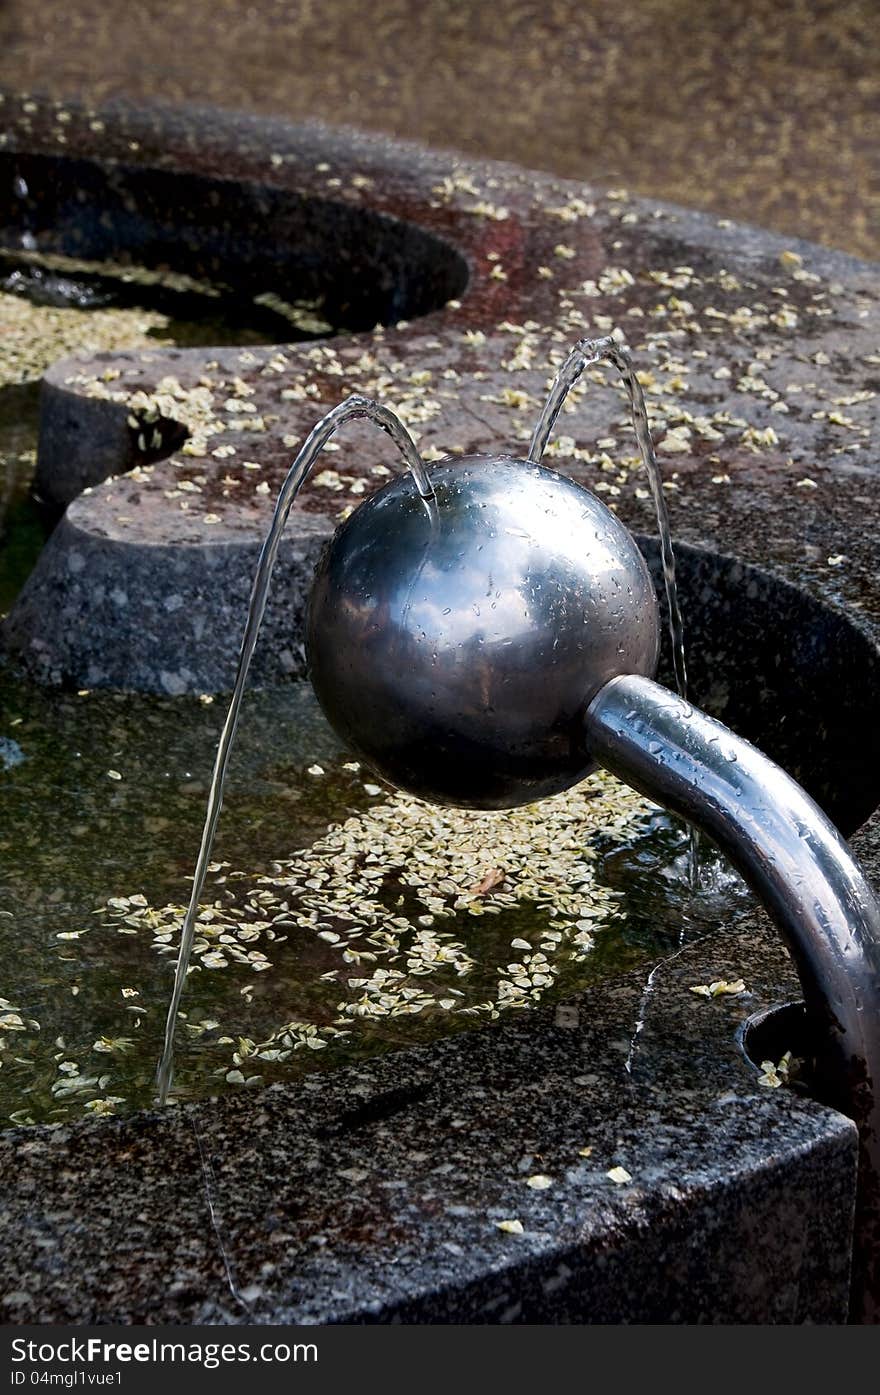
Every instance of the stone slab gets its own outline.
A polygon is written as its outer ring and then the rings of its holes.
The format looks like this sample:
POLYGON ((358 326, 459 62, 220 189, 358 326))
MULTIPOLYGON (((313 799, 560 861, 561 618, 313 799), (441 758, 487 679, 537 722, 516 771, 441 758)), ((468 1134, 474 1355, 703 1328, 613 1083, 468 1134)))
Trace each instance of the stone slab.
POLYGON ((629 1076, 623 1070, 643 991, 643 976, 632 975, 505 1027, 488 1028, 292 1086, 149 1116, 0 1135, 5 1182, 0 1208, 0 1285, 7 1320, 39 1322, 290 1323, 366 1322, 535 1323, 840 1323, 846 1318, 856 1145, 852 1124, 786 1091, 763 1089, 739 1052, 736 1026, 747 1013, 793 986, 782 949, 745 927, 711 948, 696 943, 656 976, 657 995, 629 1076), (708 1001, 689 992, 708 972, 731 977, 746 969, 750 996, 708 1001), (536 1173, 553 1179, 543 1192, 527 1186, 536 1173), (633 1180, 617 1185, 607 1173, 622 1166, 633 1180), (500 1230, 498 1222, 520 1220, 522 1235, 500 1230))

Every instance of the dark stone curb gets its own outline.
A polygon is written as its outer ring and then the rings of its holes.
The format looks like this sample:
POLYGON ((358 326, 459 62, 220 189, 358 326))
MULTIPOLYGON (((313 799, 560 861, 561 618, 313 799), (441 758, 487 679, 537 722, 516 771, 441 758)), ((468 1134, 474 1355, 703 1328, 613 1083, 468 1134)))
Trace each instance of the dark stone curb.
POLYGON ((0 1135, 6 1182, 0 1224, 12 1242, 0 1246, 0 1279, 9 1319, 21 1321, 210 1323, 445 1322, 658 1322, 788 1323, 845 1321, 856 1153, 854 1126, 839 1116, 781 1090, 763 1090, 737 1050, 736 1024, 789 979, 782 950, 741 930, 712 953, 713 972, 732 976, 748 963, 752 995, 708 1003, 688 990, 707 967, 706 945, 695 945, 658 977, 658 998, 629 1078, 622 1069, 644 982, 634 975, 584 994, 556 1014, 541 1012, 502 1028, 482 1030, 294 1086, 129 1120, 0 1135), (536 1172, 554 1179, 544 1192, 525 1185, 536 1172), (495 1222, 520 1219, 524 1234, 505 1234, 495 1222), (617 1186, 606 1174, 620 1165, 633 1180, 617 1186), (209 1222, 208 1191, 217 1217, 217 1233, 209 1222))

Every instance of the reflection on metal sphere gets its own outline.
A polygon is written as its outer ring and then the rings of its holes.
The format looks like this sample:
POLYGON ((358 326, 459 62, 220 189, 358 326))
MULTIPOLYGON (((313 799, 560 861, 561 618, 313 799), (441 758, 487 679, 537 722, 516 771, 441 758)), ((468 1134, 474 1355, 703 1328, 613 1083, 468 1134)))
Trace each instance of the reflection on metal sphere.
POLYGON ((607 681, 620 674, 654 675, 659 647, 658 605, 647 568, 629 532, 600 501, 577 484, 542 466, 511 458, 472 456, 437 466, 431 476, 437 508, 426 506, 408 477, 396 478, 362 504, 338 529, 318 567, 309 604, 307 643, 311 681, 330 723, 345 743, 391 783, 432 802, 494 810, 528 803, 572 786, 595 767, 583 747, 584 708, 607 681))

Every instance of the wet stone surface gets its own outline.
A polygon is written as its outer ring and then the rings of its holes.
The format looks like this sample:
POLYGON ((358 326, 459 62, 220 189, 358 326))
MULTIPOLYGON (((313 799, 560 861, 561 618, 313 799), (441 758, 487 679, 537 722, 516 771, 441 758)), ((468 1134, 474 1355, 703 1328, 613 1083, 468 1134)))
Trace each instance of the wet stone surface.
MULTIPOLYGON (((878 500, 870 437, 879 364, 874 269, 806 245, 499 166, 479 166, 362 137, 223 118, 197 128, 175 114, 66 112, 60 161, 58 111, 11 101, 1 240, 45 258, 165 266, 202 284, 228 284, 233 266, 258 267, 271 210, 279 296, 327 319, 332 276, 297 260, 309 201, 342 250, 357 245, 366 306, 386 327, 311 344, 186 349, 160 344, 68 358, 46 375, 37 476, 41 493, 70 506, 2 627, 8 661, 1 773, 41 865, 28 917, 45 941, 88 895, 104 919, 83 940, 60 941, 73 987, 84 983, 95 945, 131 917, 138 965, 161 964, 163 925, 145 919, 189 873, 210 754, 214 707, 196 697, 229 686, 255 558, 284 469, 309 426, 351 390, 365 391, 399 410, 427 457, 526 444, 551 372, 576 337, 622 326, 644 378, 677 537, 684 539, 685 619, 695 643, 695 698, 781 759, 851 833, 877 805, 878 753, 867 707, 877 665, 877 542, 863 521, 878 500), (95 843, 94 876, 70 888, 47 780, 37 801, 20 778, 46 745, 39 703, 69 707, 69 731, 99 776, 58 780, 78 804, 56 816, 95 843), (112 791, 146 770, 167 713, 193 711, 171 743, 172 799, 149 781, 113 808, 112 791), (390 247, 410 299, 394 308, 380 273, 390 247), (137 687, 160 697, 74 696, 99 687, 137 687), (134 703, 143 704, 142 753, 129 736, 134 703), (32 678, 74 690, 37 699, 32 678), (133 874, 142 837, 147 907, 133 874), (95 828, 121 849, 111 868, 95 828), (61 896, 46 896, 53 850, 61 896), (81 211, 101 205, 115 210, 102 224, 81 211), (74 707, 98 703, 92 728, 74 707)), ((754 1010, 798 995, 792 968, 766 921, 733 901, 700 926, 671 923, 607 966, 607 978, 569 983, 562 1001, 427 1045, 248 1092, 250 1045, 286 1051, 286 1044, 239 1030, 211 1063, 235 1097, 151 1115, 15 1130, 0 1137, 6 1174, 0 1288, 9 1320, 843 1321, 854 1183, 854 1130, 844 1119, 765 1080, 741 1058, 736 1030, 754 1010), (646 995, 646 969, 663 960, 646 995)), ((310 804, 307 761, 344 768, 343 752, 267 761, 260 743, 306 725, 292 685, 254 696, 222 862, 259 872, 320 840, 336 807, 310 804), (301 792, 297 832, 278 832, 282 787, 301 792)), ((358 429, 339 437, 292 517, 258 660, 258 679, 273 682, 301 672, 301 614, 312 563, 338 518, 397 466, 380 434, 358 429)), ((650 503, 616 385, 598 371, 574 395, 547 461, 591 486, 640 534, 651 532, 650 503)), ((74 1065, 110 1106, 125 1062, 83 1040, 74 1065)), ((350 770, 339 787, 344 812, 393 810, 350 770)), ((28 869, 10 878, 2 930, 14 950, 28 869)), ((869 871, 880 866, 874 820, 855 839, 869 871)), ((211 1030, 193 1033, 193 1064, 203 1061, 211 1030)), ((61 1090, 62 1119, 83 1113, 61 1090)), ((544 954, 535 925, 523 941, 544 954)))
POLYGON ((663 973, 658 1001, 629 1076, 622 1070, 643 986, 636 976, 571 1001, 566 1008, 486 1031, 243 1100, 0 1139, 8 1185, 0 1212, 14 1245, 3 1245, 0 1267, 10 1319, 205 1322, 542 1321, 838 1322, 845 1315, 855 1142, 851 1124, 783 1090, 761 1090, 736 1050, 736 1022, 788 972, 773 943, 758 951, 754 936, 727 936, 723 947, 693 946, 663 973), (709 964, 729 977, 749 965, 751 998, 702 998, 689 990, 709 964))

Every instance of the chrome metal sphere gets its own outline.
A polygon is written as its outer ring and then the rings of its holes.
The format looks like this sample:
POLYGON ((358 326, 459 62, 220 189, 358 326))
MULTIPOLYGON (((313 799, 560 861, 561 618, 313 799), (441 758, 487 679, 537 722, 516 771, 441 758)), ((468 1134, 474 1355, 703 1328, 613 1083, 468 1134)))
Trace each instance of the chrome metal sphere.
POLYGON ((392 784, 435 803, 490 809, 528 803, 570 787, 595 768, 584 747, 583 710, 600 688, 616 674, 654 675, 660 642, 657 602, 646 564, 627 530, 598 499, 565 476, 516 458, 472 456, 437 466, 431 474, 437 507, 421 500, 409 476, 399 476, 363 503, 337 530, 317 569, 309 604, 307 647, 311 680, 327 718, 345 743, 392 784))

